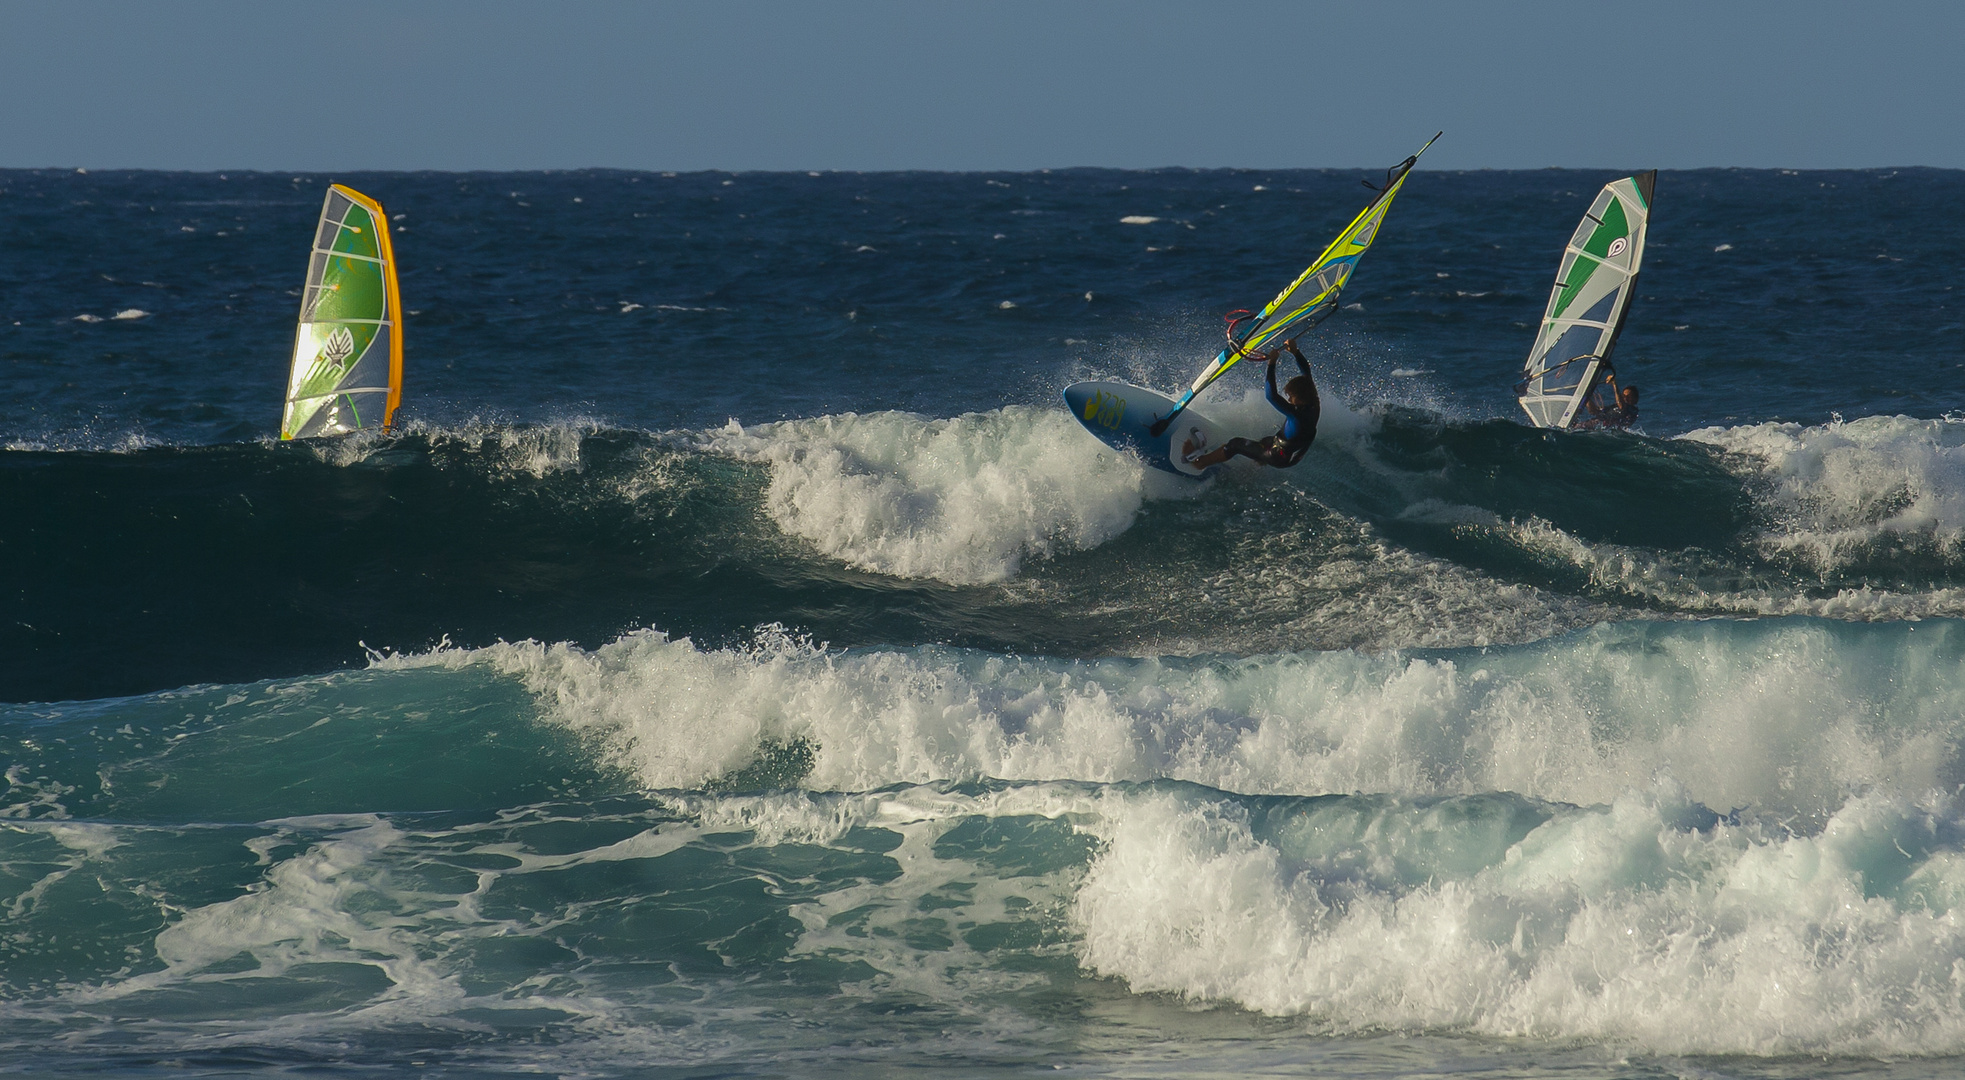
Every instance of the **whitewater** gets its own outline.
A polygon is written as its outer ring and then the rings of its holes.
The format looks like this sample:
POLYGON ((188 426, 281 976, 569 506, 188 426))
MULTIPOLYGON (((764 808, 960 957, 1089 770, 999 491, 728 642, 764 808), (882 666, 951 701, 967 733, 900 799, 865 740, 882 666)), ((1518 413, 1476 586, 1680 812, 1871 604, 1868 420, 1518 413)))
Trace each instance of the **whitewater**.
MULTIPOLYGON (((0 172, 0 353, 16 386, 0 416, 0 1073, 135 1072, 622 1076, 1003 1074, 1945 1077, 1965 1058, 1965 425, 1934 372, 1960 368, 1954 172, 1663 172, 1643 286, 1617 360, 1647 390, 1643 432, 1551 435, 1522 426, 1507 392, 1568 225, 1608 174, 1415 172, 1340 314, 1305 342, 1326 400, 1318 440, 1300 467, 1188 482, 1107 451, 1056 402, 1063 384, 1097 376, 1175 387, 1211 354, 1220 311, 1260 299, 1284 257, 1356 211, 1352 172, 1084 171, 1025 174, 382 174, 348 177, 399 218, 409 379, 400 431, 289 445, 273 439, 304 241, 326 176, 0 172), (1794 333, 1831 294, 1845 319, 1794 333)), ((1232 434, 1264 435, 1276 422, 1253 377, 1225 380, 1199 406, 1232 434)))

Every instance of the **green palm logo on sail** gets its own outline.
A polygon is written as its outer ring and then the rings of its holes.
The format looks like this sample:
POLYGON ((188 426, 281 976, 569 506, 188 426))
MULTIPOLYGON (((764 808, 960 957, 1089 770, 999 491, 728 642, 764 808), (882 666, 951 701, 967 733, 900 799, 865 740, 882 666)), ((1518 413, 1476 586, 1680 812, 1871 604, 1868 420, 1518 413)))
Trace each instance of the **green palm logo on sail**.
POLYGON ((355 344, 352 335, 346 327, 340 327, 330 334, 323 347, 319 357, 320 361, 337 368, 344 368, 347 360, 355 353, 355 344))

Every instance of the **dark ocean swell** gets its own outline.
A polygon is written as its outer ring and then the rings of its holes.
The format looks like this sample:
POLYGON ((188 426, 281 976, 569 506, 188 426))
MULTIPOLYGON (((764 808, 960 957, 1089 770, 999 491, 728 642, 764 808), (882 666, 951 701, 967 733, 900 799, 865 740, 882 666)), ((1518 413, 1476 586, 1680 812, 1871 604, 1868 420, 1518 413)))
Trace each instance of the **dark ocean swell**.
MULTIPOLYGON (((1524 640, 1619 614, 1829 614, 1863 618, 1962 612, 1965 428, 1944 421, 1874 418, 1850 424, 1712 429, 1679 439, 1542 433, 1502 422, 1454 423, 1408 409, 1334 414, 1300 476, 1236 470, 1201 488, 1108 455, 1059 411, 1014 407, 944 420, 884 413, 654 435, 587 425, 484 426, 312 445, 244 444, 75 453, 16 448, 0 456, 0 542, 8 615, 0 625, 0 700, 88 698, 360 663, 365 652, 525 639, 599 644, 643 625, 721 643, 776 622, 841 646, 921 641, 1051 655, 1237 649, 1447 646, 1524 640)), ((1220 405, 1229 422, 1260 425, 1259 402, 1220 405)))

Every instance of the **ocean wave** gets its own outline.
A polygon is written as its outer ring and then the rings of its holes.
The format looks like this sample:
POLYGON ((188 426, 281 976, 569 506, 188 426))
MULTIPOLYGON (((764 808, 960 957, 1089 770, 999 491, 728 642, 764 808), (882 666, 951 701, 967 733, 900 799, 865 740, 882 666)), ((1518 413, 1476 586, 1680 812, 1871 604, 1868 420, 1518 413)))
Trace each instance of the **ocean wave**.
POLYGON ((0 852, 25 876, 11 906, 0 1045, 19 1046, 58 1017, 75 1045, 274 1046, 300 1054, 386 1033, 438 1055, 495 1039, 550 1048, 589 1069, 836 1053, 842 1032, 889 1046, 924 1038, 937 1054, 991 1052, 1075 1030, 1057 1003, 1106 997, 1088 973, 1139 995, 1116 1008, 1150 1031, 1164 998, 1290 1017, 1311 1034, 1478 1034, 1555 1047, 1586 1039, 1642 1054, 1883 1055, 1958 1053, 1965 1045, 1958 971, 1965 968, 1965 815, 1950 796, 1860 795, 1810 829, 1704 806, 1666 779, 1584 806, 1516 795, 1257 797, 1176 782, 899 785, 868 793, 665 794, 638 801, 556 802, 478 813, 317 815, 221 829, 54 822, 0 824, 0 852), (91 918, 77 919, 74 883, 88 885, 91 918), (754 1000, 760 977, 775 987, 770 1009, 754 1000))
MULTIPOLYGON (((773 620, 842 644, 944 641, 996 650, 1073 655, 1458 647, 1531 641, 1607 619, 1669 615, 1815 615, 1864 621, 1965 615, 1965 476, 1954 475, 1962 425, 1884 417, 1815 429, 1749 426, 1674 440, 1541 433, 1506 422, 1456 423, 1406 409, 1354 412, 1332 401, 1324 434, 1298 470, 1232 469, 1205 485, 1160 474, 1105 448, 1058 409, 1019 406, 943 419, 887 412, 663 433, 617 429, 584 417, 534 427, 477 421, 301 444, 134 448, 116 454, 12 452, 0 456, 0 500, 33 511, 9 516, 23 607, 0 637, 36 661, 0 671, 0 697, 88 698, 357 661, 361 642, 411 651, 439 638, 579 640, 594 647, 639 624, 721 641, 773 620), (291 656, 271 668, 226 666, 224 642, 248 626, 291 656)), ((1257 430, 1273 409, 1249 394, 1207 406, 1231 430, 1257 430)))
POLYGON ((1537 517, 1505 522, 1474 507, 1415 507, 1412 519, 1450 520, 1457 535, 1506 546, 1559 573, 1577 575, 1581 591, 1605 598, 1633 601, 1653 609, 1698 615, 1815 616, 1863 622, 1965 616, 1965 588, 1906 585, 1896 588, 1864 584, 1850 586, 1796 579, 1777 568, 1728 557, 1728 553, 1691 549, 1671 551, 1632 545, 1588 541, 1537 517))
POLYGON ((1790 558, 1824 574, 1839 574, 1876 564, 1935 562, 1954 572, 1965 562, 1965 423, 1953 418, 1929 420, 1900 416, 1874 416, 1819 426, 1779 423, 1700 429, 1681 438, 1725 449, 1753 483, 1755 494, 1772 521, 1755 539, 1768 556, 1790 558))
POLYGON ((1720 817, 1666 782, 1592 807, 1566 807, 1490 795, 1436 802, 1356 797, 1276 807, 1193 792, 1138 796, 1100 822, 1106 846, 1075 899, 1082 963, 1135 989, 1307 1018, 1324 1032, 1444 1030, 1539 1040, 1596 1040, 1642 1052, 1770 1055, 1953 1053, 1965 1048, 1959 972, 1965 969, 1965 935, 1954 913, 1965 898, 1965 819, 1948 796, 1854 798, 1811 835, 1720 817))
POLYGON ((0 941, 0 1045, 14 1046, 56 1015, 79 1024, 76 1037, 314 1047, 389 1030, 442 1046, 487 1021, 529 1044, 567 1042, 589 1066, 813 1052, 800 1028, 761 1020, 749 989, 766 972, 830 1040, 863 1013, 982 1054, 1048 1029, 1059 993, 1082 994, 1085 972, 1139 995, 1283 1016, 1311 1033, 1467 1033, 1556 1046, 1586 1039, 1648 1054, 1921 1054, 1965 1051, 1965 1011, 1953 971, 1965 969, 1965 813, 1948 793, 1965 773, 1965 621, 1871 624, 1789 619, 1608 624, 1529 645, 1411 652, 1062 660, 937 647, 834 650, 777 630, 719 649, 644 630, 597 649, 523 642, 375 657, 366 671, 78 704, 8 708, 0 840, 11 935, 0 941), (663 1026, 677 991, 692 1002, 684 1029, 663 1026))
POLYGON ((835 651, 774 631, 747 648, 706 648, 650 630, 593 650, 528 642, 382 658, 377 671, 488 668, 524 684, 545 719, 600 748, 605 761, 651 790, 704 788, 749 775, 826 791, 951 780, 1185 780, 1245 793, 1308 794, 1350 790, 1439 795, 1504 790, 1561 802, 1602 803, 1658 774, 1672 775, 1700 802, 1817 820, 1833 814, 1851 791, 1878 789, 1911 795, 1955 781, 1965 722, 1965 678, 1956 677, 1965 627, 1953 622, 1867 626, 1793 619, 1779 622, 1616 623, 1527 646, 1429 652, 1284 654, 1243 658, 1049 660, 934 647, 835 651))
POLYGON ((905 413, 847 414, 745 428, 735 423, 700 437, 702 447, 765 465, 771 470, 765 508, 777 526, 848 564, 876 572, 963 584, 998 582, 1016 575, 1025 559, 1098 546, 1130 527, 1145 497, 1179 495, 1187 481, 1158 475, 1088 437, 1063 410, 1015 406, 937 421, 905 413))
MULTIPOLYGON (((302 440, 295 445, 325 464, 343 467, 402 463, 405 458, 425 456, 439 463, 460 463, 466 459, 478 469, 493 475, 539 479, 558 473, 580 471, 587 441, 606 434, 616 438, 635 434, 621 431, 589 417, 571 417, 549 423, 520 425, 476 418, 442 425, 413 420, 390 431, 370 429, 335 438, 302 440)), ((266 440, 267 446, 278 446, 274 440, 266 440)))

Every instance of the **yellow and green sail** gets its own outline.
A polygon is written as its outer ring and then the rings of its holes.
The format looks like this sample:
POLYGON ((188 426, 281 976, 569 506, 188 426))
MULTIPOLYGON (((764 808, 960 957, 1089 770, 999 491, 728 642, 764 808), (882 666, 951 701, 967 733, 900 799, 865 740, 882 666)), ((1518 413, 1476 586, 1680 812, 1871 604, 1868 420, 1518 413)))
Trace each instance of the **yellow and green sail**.
POLYGON ((1233 328, 1229 343, 1177 401, 1174 409, 1155 426, 1156 432, 1190 403, 1191 399, 1247 356, 1258 355, 1286 337, 1312 327, 1337 309, 1340 293, 1354 271, 1359 260, 1374 241, 1391 204, 1417 160, 1441 135, 1436 134, 1420 150, 1393 168, 1379 193, 1298 277, 1257 314, 1233 328))
POLYGON ((390 425, 400 401, 402 373, 402 332, 397 276, 386 215, 378 202, 338 183, 328 189, 316 232, 302 301, 281 428, 282 440, 336 434, 390 425))

